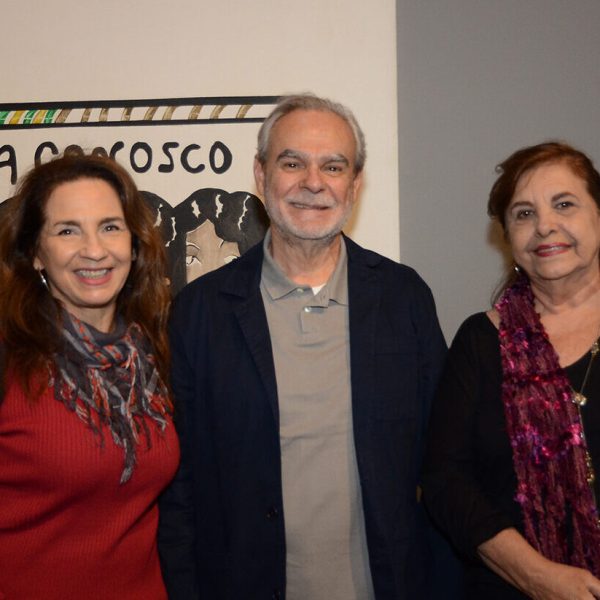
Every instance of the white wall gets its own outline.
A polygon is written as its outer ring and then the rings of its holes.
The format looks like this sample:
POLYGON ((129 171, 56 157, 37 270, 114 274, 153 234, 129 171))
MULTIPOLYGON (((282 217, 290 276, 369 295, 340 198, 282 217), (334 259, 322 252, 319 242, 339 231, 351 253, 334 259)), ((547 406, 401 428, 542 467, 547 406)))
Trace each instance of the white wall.
MULTIPOLYGON (((244 0, 142 0, 55 0, 51 2, 3 0, 0 10, 0 55, 3 59, 0 102, 164 98, 235 95, 269 95, 310 90, 349 104, 364 128, 368 145, 368 176, 359 211, 351 231, 356 240, 395 259, 399 257, 398 192, 396 129, 395 0, 378 0, 373 4, 357 0, 256 0, 252 2, 244 0)), ((252 164, 252 155, 248 155, 248 173, 252 164)))
POLYGON ((348 103, 364 127, 368 141, 367 183, 351 233, 359 242, 416 267, 433 288, 445 334, 450 338, 465 315, 488 308, 490 294, 500 276, 502 259, 490 240, 485 206, 496 164, 516 148, 552 137, 565 138, 600 160, 600 139, 596 113, 600 91, 600 3, 596 0, 378 0, 369 3, 361 0, 228 0, 122 1, 56 0, 52 2, 3 0, 0 10, 0 52, 4 65, 0 87, 0 102, 276 94, 307 89, 348 103), (396 75, 399 82, 396 113, 396 75))
POLYGON ((561 137, 582 149, 600 164, 599 102, 600 98, 600 1, 588 0, 397 0, 398 56, 400 223, 402 260, 416 267, 432 287, 446 336, 451 338, 461 321, 470 313, 489 308, 489 298, 501 274, 502 258, 490 241, 489 222, 486 212, 487 195, 495 177, 494 166, 519 147, 561 137))

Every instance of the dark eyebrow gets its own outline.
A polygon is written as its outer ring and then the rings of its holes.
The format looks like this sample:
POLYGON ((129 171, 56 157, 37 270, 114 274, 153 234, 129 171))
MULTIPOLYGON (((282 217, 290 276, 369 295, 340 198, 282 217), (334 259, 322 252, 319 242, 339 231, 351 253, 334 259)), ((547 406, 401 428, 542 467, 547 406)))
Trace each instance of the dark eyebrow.
POLYGON ((109 222, 120 221, 124 223, 126 222, 124 217, 116 216, 112 217, 109 217, 105 218, 100 221, 100 224, 104 224, 109 222))
MULTIPOLYGON (((574 193, 566 191, 562 191, 555 194, 550 199, 554 202, 566 197, 577 197, 574 193)), ((532 202, 528 200, 520 200, 513 203, 509 206, 508 210, 511 210, 516 207, 525 206, 531 206, 532 202)))
POLYGON ((79 223, 76 221, 58 221, 54 223, 52 223, 52 226, 79 226, 79 223))
POLYGON ((524 206, 530 206, 533 204, 529 201, 525 200, 520 200, 510 204, 508 208, 509 210, 515 207, 524 206))
POLYGON ((277 156, 277 160, 279 160, 285 158, 303 159, 306 157, 303 153, 289 149, 285 149, 277 156))
MULTIPOLYGON (((308 158, 306 154, 295 150, 289 149, 285 149, 277 156, 277 160, 280 160, 284 158, 290 158, 302 160, 306 160, 308 158)), ((341 163, 348 166, 350 164, 348 159, 344 155, 340 154, 332 154, 319 157, 324 163, 336 162, 341 163)))
POLYGON ((344 155, 340 154, 335 154, 328 157, 326 157, 326 163, 335 162, 343 163, 344 165, 349 166, 350 162, 349 161, 344 155))
MULTIPOLYGON (((66 220, 64 221, 58 221, 52 224, 52 226, 67 226, 74 227, 72 226, 78 227, 80 226, 80 222, 72 220, 66 220)), ((120 221, 125 223, 125 218, 118 216, 112 217, 107 217, 101 220, 99 224, 103 225, 110 222, 120 221)))
POLYGON ((577 197, 573 193, 566 191, 562 192, 560 192, 552 196, 552 201, 554 201, 559 200, 565 197, 577 197))

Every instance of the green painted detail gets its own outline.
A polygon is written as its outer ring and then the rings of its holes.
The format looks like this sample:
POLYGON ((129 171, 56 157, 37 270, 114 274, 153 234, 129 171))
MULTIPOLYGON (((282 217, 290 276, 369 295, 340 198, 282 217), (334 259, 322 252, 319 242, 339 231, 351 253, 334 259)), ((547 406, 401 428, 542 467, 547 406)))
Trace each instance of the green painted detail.
POLYGON ((46 115, 44 116, 43 123, 52 123, 54 117, 57 112, 57 110, 56 109, 52 109, 47 111, 46 115))
POLYGON ((37 110, 30 110, 28 111, 27 111, 23 120, 23 124, 31 124, 37 112, 37 110))

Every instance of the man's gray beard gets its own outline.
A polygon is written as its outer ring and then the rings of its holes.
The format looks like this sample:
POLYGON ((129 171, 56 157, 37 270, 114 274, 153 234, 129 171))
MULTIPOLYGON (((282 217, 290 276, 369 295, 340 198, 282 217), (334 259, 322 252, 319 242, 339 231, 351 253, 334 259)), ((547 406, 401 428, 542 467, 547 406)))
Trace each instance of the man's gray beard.
POLYGON ((350 217, 352 213, 353 206, 350 206, 345 212, 343 217, 334 229, 324 235, 316 233, 312 234, 300 231, 294 231, 287 228, 285 230, 280 227, 276 220, 272 218, 268 203, 265 197, 265 207, 270 220, 271 227, 277 230, 279 236, 291 245, 307 241, 311 241, 316 243, 321 242, 321 245, 325 247, 329 245, 339 236, 350 217))

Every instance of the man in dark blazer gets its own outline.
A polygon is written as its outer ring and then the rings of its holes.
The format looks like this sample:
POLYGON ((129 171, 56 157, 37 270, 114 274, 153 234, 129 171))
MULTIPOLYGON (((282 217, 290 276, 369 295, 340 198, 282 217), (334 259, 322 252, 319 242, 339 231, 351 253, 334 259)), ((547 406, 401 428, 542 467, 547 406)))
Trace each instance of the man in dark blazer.
POLYGON ((160 503, 159 548, 170 599, 241 600, 391 600, 427 598, 431 563, 426 524, 417 493, 423 443, 430 403, 446 349, 429 288, 413 270, 358 246, 340 232, 354 205, 361 184, 365 154, 364 136, 352 114, 344 106, 310 95, 284 97, 261 127, 254 169, 256 181, 272 223, 265 240, 237 260, 189 284, 176 299, 172 320, 172 379, 182 451, 181 469, 160 503))

